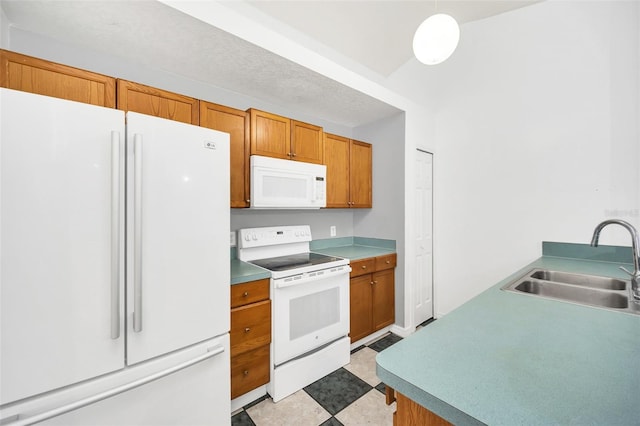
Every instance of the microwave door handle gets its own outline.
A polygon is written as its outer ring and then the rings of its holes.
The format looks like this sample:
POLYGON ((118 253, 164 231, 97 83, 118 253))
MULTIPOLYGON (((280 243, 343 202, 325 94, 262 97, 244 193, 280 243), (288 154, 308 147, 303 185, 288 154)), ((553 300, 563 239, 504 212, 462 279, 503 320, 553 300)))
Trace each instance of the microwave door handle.
POLYGON ((313 185, 312 183, 313 191, 313 201, 315 202, 317 199, 317 182, 314 176, 313 185))

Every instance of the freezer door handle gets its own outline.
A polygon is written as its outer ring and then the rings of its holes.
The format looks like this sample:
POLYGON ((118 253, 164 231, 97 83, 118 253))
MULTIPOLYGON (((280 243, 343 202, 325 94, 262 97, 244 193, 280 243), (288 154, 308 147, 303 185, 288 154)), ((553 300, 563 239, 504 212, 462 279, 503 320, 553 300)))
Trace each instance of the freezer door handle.
POLYGON ((134 332, 142 332, 142 232, 142 134, 134 134, 134 297, 133 328, 134 332))
POLYGON ((207 349, 206 353, 183 363, 174 366, 151 375, 128 383, 123 385, 53 409, 45 412, 28 417, 22 418, 21 414, 0 420, 0 424, 4 426, 25 426, 40 422, 78 409, 131 390, 192 366, 223 353, 226 348, 222 345, 217 345, 207 349))
POLYGON ((112 232, 111 239, 111 337, 113 340, 120 338, 120 236, 120 196, 121 192, 120 187, 120 133, 117 131, 111 131, 111 164, 112 168, 111 173, 111 228, 112 232))

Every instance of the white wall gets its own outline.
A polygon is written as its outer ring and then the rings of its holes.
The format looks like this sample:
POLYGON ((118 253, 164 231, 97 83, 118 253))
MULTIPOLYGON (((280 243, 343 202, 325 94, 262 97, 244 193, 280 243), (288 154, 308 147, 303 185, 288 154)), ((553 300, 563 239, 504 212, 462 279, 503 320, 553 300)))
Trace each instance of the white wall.
MULTIPOLYGON (((401 92, 409 89, 400 85, 411 74, 413 95, 435 100, 437 150, 435 176, 435 284, 437 288, 436 313, 441 316, 540 255, 542 240, 588 243, 595 225, 607 217, 620 217, 640 228, 640 142, 638 130, 639 15, 637 2, 569 2, 553 0, 462 26, 460 47, 442 68, 425 69, 409 63, 392 78, 401 92)), ((603 232, 602 243, 630 245, 630 239, 623 229, 603 232)))

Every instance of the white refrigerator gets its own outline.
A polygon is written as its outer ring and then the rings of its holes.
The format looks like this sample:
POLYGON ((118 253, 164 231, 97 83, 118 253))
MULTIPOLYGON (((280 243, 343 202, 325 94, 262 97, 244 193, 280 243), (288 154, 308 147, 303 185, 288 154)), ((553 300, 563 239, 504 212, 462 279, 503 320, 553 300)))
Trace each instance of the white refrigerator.
POLYGON ((229 308, 229 135, 208 129, 144 115, 0 88, 0 424, 17 425, 30 424, 103 425, 217 425, 230 423, 229 308))

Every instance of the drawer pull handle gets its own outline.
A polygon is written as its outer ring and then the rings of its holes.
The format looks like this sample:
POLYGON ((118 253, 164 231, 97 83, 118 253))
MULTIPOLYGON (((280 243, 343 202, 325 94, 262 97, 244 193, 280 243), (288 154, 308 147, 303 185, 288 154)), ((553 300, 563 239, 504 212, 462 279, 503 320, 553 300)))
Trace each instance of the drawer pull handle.
POLYGON ((250 373, 249 372, 248 370, 244 370, 243 373, 244 376, 246 376, 250 373))
POLYGON ((250 330, 250 328, 248 327, 244 329, 245 333, 248 333, 250 330))
POLYGON ((244 292, 243 295, 243 297, 248 297, 249 292, 248 294, 248 292, 244 292))

